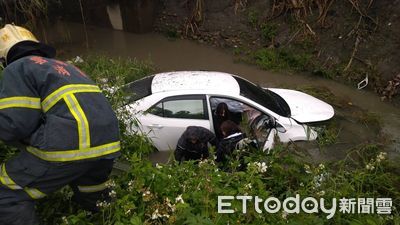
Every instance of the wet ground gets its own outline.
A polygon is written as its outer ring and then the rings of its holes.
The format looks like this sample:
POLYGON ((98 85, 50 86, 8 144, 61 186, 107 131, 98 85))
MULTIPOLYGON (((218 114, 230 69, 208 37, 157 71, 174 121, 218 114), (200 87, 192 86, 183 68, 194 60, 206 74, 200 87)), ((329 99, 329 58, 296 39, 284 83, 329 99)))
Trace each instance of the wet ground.
MULTIPOLYGON (((339 131, 336 143, 327 147, 322 151, 312 144, 308 147, 312 157, 317 160, 333 160, 342 158, 346 153, 347 149, 365 143, 384 141, 386 150, 392 155, 400 153, 400 109, 380 100, 375 94, 366 90, 359 90, 355 87, 348 86, 332 81, 308 75, 294 74, 284 74, 265 71, 253 66, 240 63, 236 63, 231 53, 226 51, 199 44, 186 40, 170 40, 160 34, 152 33, 138 35, 125 32, 93 27, 88 28, 89 44, 89 49, 86 48, 84 31, 81 25, 72 23, 55 26, 54 31, 48 32, 55 37, 49 39, 57 40, 56 46, 62 49, 60 56, 69 57, 96 52, 103 53, 115 57, 128 57, 151 61, 160 72, 185 70, 202 70, 221 71, 239 75, 265 87, 282 87, 296 89, 322 89, 332 94, 330 98, 334 103, 337 116, 334 120, 339 131), (371 114, 380 120, 382 129, 378 126, 369 124, 371 114)), ((171 152, 163 152, 152 156, 153 161, 166 161, 171 152)))

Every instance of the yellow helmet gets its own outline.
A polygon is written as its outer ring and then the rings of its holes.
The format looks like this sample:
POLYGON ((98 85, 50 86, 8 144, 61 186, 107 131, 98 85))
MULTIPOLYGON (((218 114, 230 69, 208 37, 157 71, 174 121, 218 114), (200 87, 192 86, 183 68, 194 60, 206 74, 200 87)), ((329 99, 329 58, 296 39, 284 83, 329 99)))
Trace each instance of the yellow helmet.
POLYGON ((39 42, 32 33, 28 30, 22 27, 11 24, 7 24, 1 29, 0 30, 0 58, 4 58, 6 59, 8 53, 11 48, 16 44, 23 41, 32 41, 37 43, 39 42))

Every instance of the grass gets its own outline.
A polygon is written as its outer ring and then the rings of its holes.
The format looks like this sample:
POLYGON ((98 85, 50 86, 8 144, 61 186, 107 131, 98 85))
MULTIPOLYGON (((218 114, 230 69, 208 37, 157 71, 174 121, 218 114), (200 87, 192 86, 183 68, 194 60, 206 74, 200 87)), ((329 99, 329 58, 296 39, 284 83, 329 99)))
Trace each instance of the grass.
POLYGON ((169 27, 165 32, 166 37, 170 40, 175 40, 179 38, 180 36, 177 29, 172 27, 169 27))
POLYGON ((280 49, 264 48, 255 51, 251 54, 250 59, 254 61, 254 63, 263 69, 270 70, 277 70, 281 71, 283 70, 302 71, 306 71, 310 63, 311 55, 303 53, 297 53, 293 52, 289 49, 280 49))
POLYGON ((266 42, 271 42, 273 39, 277 34, 277 26, 275 24, 265 23, 263 24, 262 24, 260 28, 261 36, 262 40, 266 42))
POLYGON ((340 134, 340 130, 335 122, 332 121, 322 128, 318 133, 318 137, 317 142, 320 149, 321 149, 327 146, 332 145, 336 143, 339 135, 340 134))
POLYGON ((253 8, 249 8, 251 9, 248 9, 247 14, 247 20, 248 22, 253 28, 257 28, 259 23, 260 13, 260 12, 253 8))
POLYGON ((103 83, 99 80, 106 79, 108 83, 119 82, 128 83, 134 80, 139 79, 154 72, 154 66, 148 61, 139 61, 135 59, 128 58, 124 59, 120 58, 110 58, 105 56, 99 55, 90 55, 84 57, 84 61, 81 63, 77 63, 77 65, 81 70, 85 72, 93 79, 99 83, 103 83))

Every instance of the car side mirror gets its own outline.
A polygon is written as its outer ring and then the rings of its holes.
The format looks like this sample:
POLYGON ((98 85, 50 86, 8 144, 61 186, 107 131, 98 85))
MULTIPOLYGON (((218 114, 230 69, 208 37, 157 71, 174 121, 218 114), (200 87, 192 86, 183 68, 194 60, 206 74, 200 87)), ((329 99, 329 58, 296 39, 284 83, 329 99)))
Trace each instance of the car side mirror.
POLYGON ((286 131, 286 129, 282 126, 279 124, 275 127, 277 131, 281 133, 285 133, 286 131))
POLYGON ((271 116, 267 119, 265 119, 264 123, 267 128, 275 128, 276 126, 276 121, 274 117, 271 116))
POLYGON ((274 128, 279 132, 281 133, 285 133, 286 131, 286 130, 283 126, 276 122, 276 119, 272 116, 269 117, 269 118, 264 121, 264 123, 266 127, 271 129, 274 128))

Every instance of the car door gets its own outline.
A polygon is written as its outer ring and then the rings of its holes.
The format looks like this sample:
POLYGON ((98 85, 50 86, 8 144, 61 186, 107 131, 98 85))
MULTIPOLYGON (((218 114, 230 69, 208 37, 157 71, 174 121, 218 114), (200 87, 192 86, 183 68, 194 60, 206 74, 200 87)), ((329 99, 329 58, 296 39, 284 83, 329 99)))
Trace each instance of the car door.
MULTIPOLYGON (((263 112, 252 105, 244 102, 240 100, 234 99, 230 97, 216 96, 210 96, 209 101, 211 110, 213 118, 215 115, 215 111, 218 104, 223 103, 227 104, 229 112, 231 115, 230 120, 238 124, 241 129, 246 135, 248 137, 257 141, 259 147, 263 149, 264 151, 269 150, 273 147, 274 142, 274 138, 277 133, 276 130, 271 128, 266 125, 267 122, 271 116, 263 112)), ((217 128, 215 127, 215 122, 212 124, 214 132, 217 128)))
POLYGON ((140 119, 142 130, 146 132, 156 148, 161 151, 165 151, 175 149, 178 140, 188 126, 199 126, 210 129, 210 124, 205 95, 182 95, 180 96, 166 97, 148 109, 145 116, 140 119))

